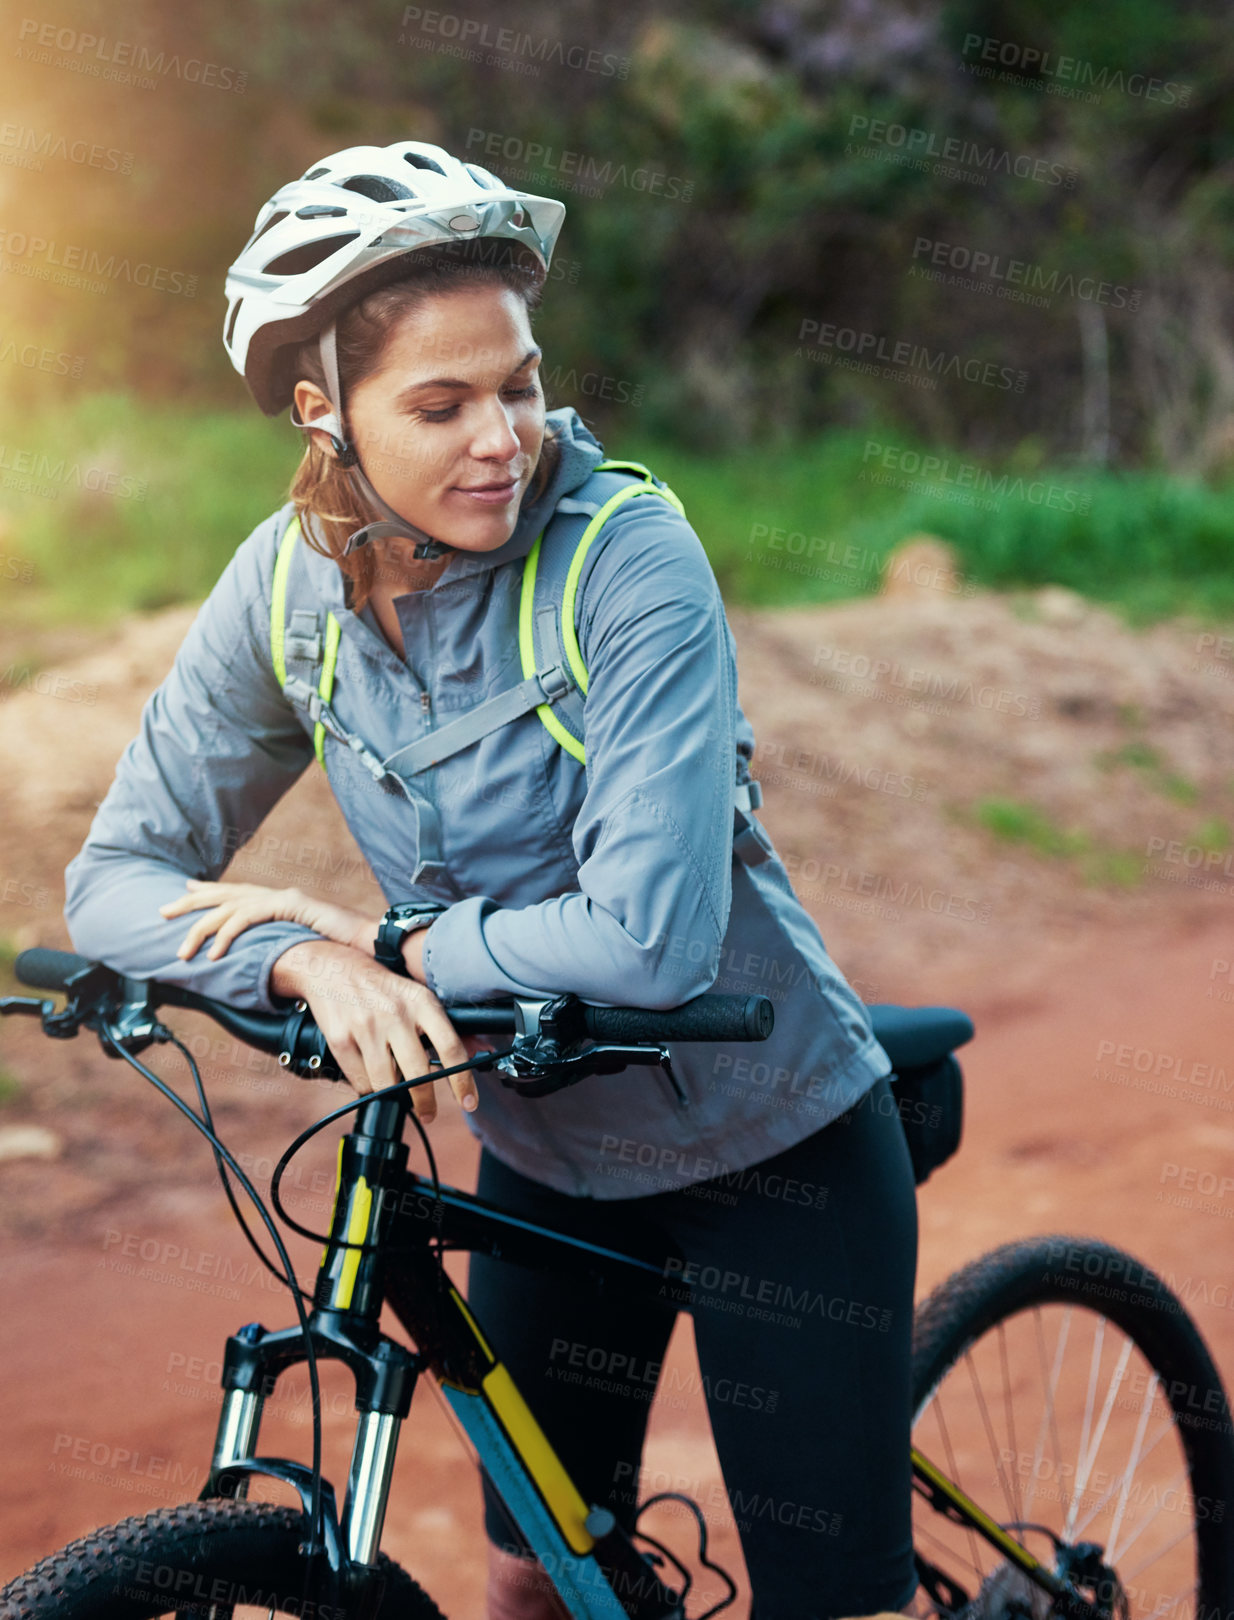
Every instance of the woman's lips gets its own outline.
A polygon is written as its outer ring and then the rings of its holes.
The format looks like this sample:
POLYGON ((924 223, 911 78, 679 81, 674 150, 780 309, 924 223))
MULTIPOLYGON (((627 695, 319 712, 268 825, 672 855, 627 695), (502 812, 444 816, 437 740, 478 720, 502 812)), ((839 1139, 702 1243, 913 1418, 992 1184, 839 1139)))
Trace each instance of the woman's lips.
POLYGON ((512 480, 507 483, 497 486, 475 486, 471 487, 455 486, 453 491, 481 504, 496 506, 507 504, 519 488, 519 480, 512 480))

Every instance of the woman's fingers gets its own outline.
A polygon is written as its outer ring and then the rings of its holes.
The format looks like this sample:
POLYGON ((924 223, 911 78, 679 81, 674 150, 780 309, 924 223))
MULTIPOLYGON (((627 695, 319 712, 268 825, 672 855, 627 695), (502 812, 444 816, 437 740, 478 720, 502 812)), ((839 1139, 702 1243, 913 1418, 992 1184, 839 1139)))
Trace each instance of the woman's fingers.
POLYGON ((359 1095, 367 1095, 374 1091, 359 1047, 354 1040, 342 1032, 332 1036, 323 1029, 331 1052, 343 1073, 345 1079, 359 1095))
MULTIPOLYGON (((413 991, 414 1000, 405 1021, 396 1021, 389 1042, 405 1079, 429 1072, 430 1066, 425 1044, 429 1042, 444 1068, 467 1061, 469 1055, 436 998, 421 985, 413 991)), ((424 1123, 436 1117, 438 1109, 438 1084, 434 1081, 415 1086, 410 1093, 418 1118, 424 1123)), ((447 1077, 456 1099, 470 1111, 478 1102, 478 1092, 469 1070, 447 1077)))
POLYGON ((160 912, 167 920, 210 907, 208 914, 196 921, 178 954, 187 959, 198 949, 204 939, 217 930, 220 936, 208 953, 213 960, 224 955, 232 940, 245 929, 266 921, 281 920, 297 922, 328 938, 373 956, 372 940, 378 926, 363 914, 332 903, 313 899, 295 887, 279 890, 253 884, 208 882, 188 878, 185 883, 193 886, 189 892, 159 906, 160 912))
POLYGON ((428 1124, 436 1118, 438 1110, 437 1091, 437 1081, 423 1083, 413 1088, 411 1094, 414 1112, 422 1124, 428 1124))
POLYGON ((227 907, 219 906, 193 923, 177 951, 178 956, 187 959, 193 955, 205 939, 215 932, 230 913, 227 907))
POLYGON ((273 900, 276 890, 259 890, 257 886, 186 879, 186 885, 192 886, 189 892, 159 906, 159 911, 166 916, 180 915, 193 910, 199 910, 207 906, 226 901, 239 899, 244 894, 254 891, 266 894, 273 900))
POLYGON ((238 911, 233 911, 218 929, 217 936, 207 952, 208 957, 215 960, 225 954, 231 942, 247 928, 268 918, 248 916, 238 911))
MULTIPOLYGON (((443 1011, 434 1010, 425 1020, 426 1031, 445 1067, 466 1062, 472 1055, 443 1011)), ((468 1069, 447 1077, 456 1100, 470 1113, 479 1105, 479 1095, 474 1074, 468 1069)))
MULTIPOLYGON (((398 1066, 404 1079, 412 1079, 428 1072, 431 1066, 418 1029, 409 1022, 396 1022, 389 1040, 398 1066)), ((411 1087, 410 1095, 415 1113, 422 1123, 427 1123, 436 1117, 438 1109, 437 1086, 435 1081, 411 1087)))
POLYGON ((199 894, 191 894, 179 897, 171 901, 161 904, 158 909, 163 916, 167 918, 182 915, 190 911, 199 910, 213 903, 213 897, 209 897, 199 894))
MULTIPOLYGON (((342 996, 320 985, 305 995, 342 1073, 359 1095, 376 1094, 404 1079, 418 1082, 408 1089, 415 1115, 423 1125, 435 1119, 438 1111, 438 1087, 432 1073, 427 1047, 445 1068, 468 1063, 473 1054, 453 1026, 437 997, 421 983, 401 980, 359 953, 349 957, 349 983, 361 993, 342 996)), ((479 1094, 473 1072, 467 1067, 448 1077, 456 1100, 470 1112, 479 1104, 479 1094)))

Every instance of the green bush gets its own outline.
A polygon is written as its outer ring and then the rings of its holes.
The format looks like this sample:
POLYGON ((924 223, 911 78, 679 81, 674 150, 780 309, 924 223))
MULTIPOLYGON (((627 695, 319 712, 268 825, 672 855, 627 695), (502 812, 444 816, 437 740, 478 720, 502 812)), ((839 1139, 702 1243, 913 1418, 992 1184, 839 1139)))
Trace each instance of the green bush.
MULTIPOLYGON (((1035 466, 1032 446, 1002 467, 983 467, 940 451, 929 452, 935 469, 925 478, 876 483, 892 434, 853 429, 711 456, 646 434, 642 422, 629 419, 629 430, 605 433, 607 454, 644 461, 678 492, 731 604, 768 605, 833 601, 876 591, 888 554, 908 536, 924 532, 947 540, 957 553, 959 598, 979 588, 1014 589, 1060 583, 1140 620, 1186 612, 1208 623, 1234 616, 1234 486, 1215 488, 1151 473, 1085 473, 1035 466)), ((33 493, 13 481, 0 494, 6 553, 32 565, 32 578, 7 592, 3 614, 24 624, 109 623, 119 614, 203 599, 243 538, 283 500, 301 446, 290 426, 251 410, 165 409, 124 394, 81 395, 74 404, 0 415, 0 433, 34 453, 33 493), (115 493, 98 493, 85 485, 109 476, 115 493)), ((896 441, 898 462, 928 453, 896 441)))

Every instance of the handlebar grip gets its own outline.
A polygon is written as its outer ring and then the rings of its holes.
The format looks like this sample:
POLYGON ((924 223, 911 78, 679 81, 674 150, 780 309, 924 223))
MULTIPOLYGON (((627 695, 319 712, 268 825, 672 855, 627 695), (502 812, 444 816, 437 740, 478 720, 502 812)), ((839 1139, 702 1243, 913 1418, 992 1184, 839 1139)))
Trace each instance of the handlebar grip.
POLYGON ((74 953, 45 947, 32 947, 23 951, 17 956, 14 966, 15 975, 19 982, 33 988, 65 992, 68 980, 90 965, 90 959, 74 953))
POLYGON ((587 1034, 597 1040, 628 1042, 766 1040, 774 1027, 774 1007, 769 997, 758 995, 743 996, 706 992, 677 1008, 660 1010, 636 1008, 586 1006, 584 1020, 587 1034))

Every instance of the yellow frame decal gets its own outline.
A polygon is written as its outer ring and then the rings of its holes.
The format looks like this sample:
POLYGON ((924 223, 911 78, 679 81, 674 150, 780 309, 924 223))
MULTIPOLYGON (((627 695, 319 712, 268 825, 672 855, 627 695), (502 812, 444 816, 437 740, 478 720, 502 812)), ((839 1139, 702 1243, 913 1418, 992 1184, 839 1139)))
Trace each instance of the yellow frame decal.
POLYGON ((911 1447, 911 1458, 914 1465, 955 1505, 963 1508, 966 1514, 1021 1568, 1029 1572, 1043 1571, 1044 1567, 1037 1558, 1015 1540, 916 1448, 911 1447))
POLYGON ((596 1541, 584 1527, 588 1508, 531 1412, 505 1366, 498 1362, 482 1380, 482 1388, 571 1549, 580 1554, 590 1552, 596 1541))

